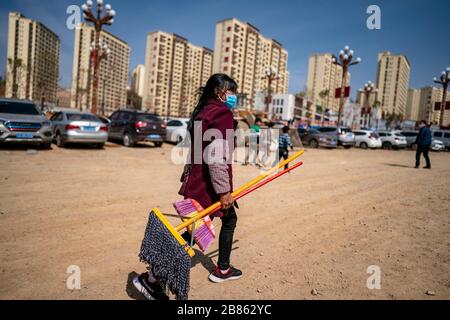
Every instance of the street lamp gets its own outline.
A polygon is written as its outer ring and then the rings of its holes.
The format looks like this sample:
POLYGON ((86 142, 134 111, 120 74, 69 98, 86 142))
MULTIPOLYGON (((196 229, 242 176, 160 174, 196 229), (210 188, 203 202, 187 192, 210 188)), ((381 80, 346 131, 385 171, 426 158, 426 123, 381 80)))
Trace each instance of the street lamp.
POLYGON ((376 90, 374 83, 370 81, 368 81, 364 86, 364 88, 359 91, 364 92, 365 96, 365 101, 363 109, 362 107, 363 125, 365 126, 367 125, 370 129, 370 125, 371 116, 370 118, 371 112, 371 108, 369 100, 370 100, 370 94, 375 93, 377 92, 377 88, 376 90), (365 118, 367 117, 368 119, 365 118), (366 122, 367 119, 367 123, 366 122))
POLYGON ((442 85, 443 87, 443 92, 441 104, 439 125, 442 127, 443 125, 445 108, 447 91, 449 82, 450 82, 450 67, 447 67, 445 71, 442 71, 439 81, 435 76, 434 81, 434 82, 442 85))
POLYGON ((265 71, 265 76, 261 78, 264 80, 267 79, 268 83, 268 87, 267 94, 265 101, 266 107, 266 113, 270 112, 269 111, 269 106, 271 102, 272 99, 271 94, 272 96, 271 86, 273 81, 280 79, 280 78, 277 74, 275 67, 271 66, 265 71))
POLYGON ((361 62, 361 58, 357 58, 353 60, 354 51, 350 50, 349 46, 344 46, 344 50, 340 50, 338 59, 334 54, 332 60, 333 63, 342 67, 343 74, 342 75, 342 79, 340 96, 340 100, 337 125, 340 126, 341 124, 341 116, 345 98, 345 90, 347 77, 347 73, 349 66, 355 65, 361 62))
POLYGON ((97 0, 96 16, 93 12, 93 0, 89 0, 81 6, 83 12, 83 16, 86 21, 92 23, 95 29, 95 40, 92 46, 91 55, 92 62, 94 71, 93 90, 92 99, 92 107, 91 112, 95 114, 97 113, 98 96, 99 74, 99 68, 102 58, 101 58, 104 53, 103 49, 100 43, 100 35, 103 25, 112 25, 116 12, 112 8, 110 4, 103 5, 103 0, 97 0), (103 9, 105 9, 105 14, 102 16, 103 9))

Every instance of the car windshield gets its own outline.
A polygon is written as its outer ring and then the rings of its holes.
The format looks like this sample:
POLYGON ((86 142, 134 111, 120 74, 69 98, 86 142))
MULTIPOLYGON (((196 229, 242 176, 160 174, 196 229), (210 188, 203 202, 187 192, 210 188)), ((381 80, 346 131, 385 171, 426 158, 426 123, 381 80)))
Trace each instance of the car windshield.
POLYGON ((148 114, 138 114, 137 116, 137 120, 140 121, 159 121, 159 118, 157 116, 148 114))
POLYGON ((307 131, 311 134, 320 134, 320 132, 318 130, 314 129, 309 129, 309 131, 307 131))
POLYGON ((39 113, 34 104, 28 103, 11 102, 7 101, 0 101, 0 113, 9 113, 13 114, 30 115, 39 115, 39 113))
POLYGON ((342 128, 340 129, 342 133, 352 133, 352 130, 349 128, 342 128))
POLYGON ((95 115, 87 114, 67 114, 67 119, 70 121, 100 121, 95 115))
POLYGON ((373 132, 371 132, 370 135, 375 138, 379 138, 378 134, 373 132))

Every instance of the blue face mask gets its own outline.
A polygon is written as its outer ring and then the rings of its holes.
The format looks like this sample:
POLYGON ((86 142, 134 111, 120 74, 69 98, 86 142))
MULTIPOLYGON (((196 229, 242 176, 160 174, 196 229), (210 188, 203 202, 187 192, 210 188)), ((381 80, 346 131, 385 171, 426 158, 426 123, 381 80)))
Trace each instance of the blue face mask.
POLYGON ((237 96, 235 95, 227 95, 227 99, 224 103, 231 109, 234 108, 237 102, 237 96))

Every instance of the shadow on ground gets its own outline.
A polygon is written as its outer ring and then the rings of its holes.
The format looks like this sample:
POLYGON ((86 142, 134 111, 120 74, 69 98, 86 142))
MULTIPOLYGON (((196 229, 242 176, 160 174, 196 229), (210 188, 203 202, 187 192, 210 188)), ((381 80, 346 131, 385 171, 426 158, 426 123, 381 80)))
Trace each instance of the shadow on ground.
POLYGON ((414 168, 411 166, 403 165, 401 164, 389 163, 385 163, 386 166, 396 167, 405 168, 414 168))

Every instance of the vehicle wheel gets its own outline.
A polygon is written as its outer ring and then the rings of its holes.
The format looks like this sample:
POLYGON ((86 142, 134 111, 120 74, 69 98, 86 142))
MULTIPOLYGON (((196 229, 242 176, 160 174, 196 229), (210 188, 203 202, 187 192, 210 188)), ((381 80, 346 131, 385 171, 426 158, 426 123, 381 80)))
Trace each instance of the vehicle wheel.
POLYGON ((162 146, 163 144, 163 142, 156 142, 154 143, 155 147, 159 147, 158 148, 162 146))
POLYGON ((411 149, 415 151, 416 149, 417 151, 417 144, 412 144, 411 147, 411 149))
POLYGON ((367 149, 368 147, 367 143, 365 142, 361 142, 360 144, 360 148, 363 149, 367 149))
POLYGON ((123 145, 126 147, 133 147, 134 145, 134 144, 131 134, 127 132, 127 133, 124 134, 123 139, 123 145))
POLYGON ((384 142, 382 146, 383 148, 383 149, 387 150, 391 150, 392 148, 392 144, 389 142, 384 142))
POLYGON ((59 148, 63 148, 65 145, 65 143, 60 133, 58 132, 56 135, 55 141, 56 139, 56 144, 59 148))
POLYGON ((318 148, 319 146, 318 142, 316 141, 318 140, 313 139, 311 140, 310 140, 309 144, 311 148, 318 148))
POLYGON ((346 149, 350 149, 351 147, 351 145, 345 145, 344 148, 346 149))
POLYGON ((98 149, 103 149, 105 145, 104 143, 99 143, 98 145, 97 143, 95 147, 98 149))

